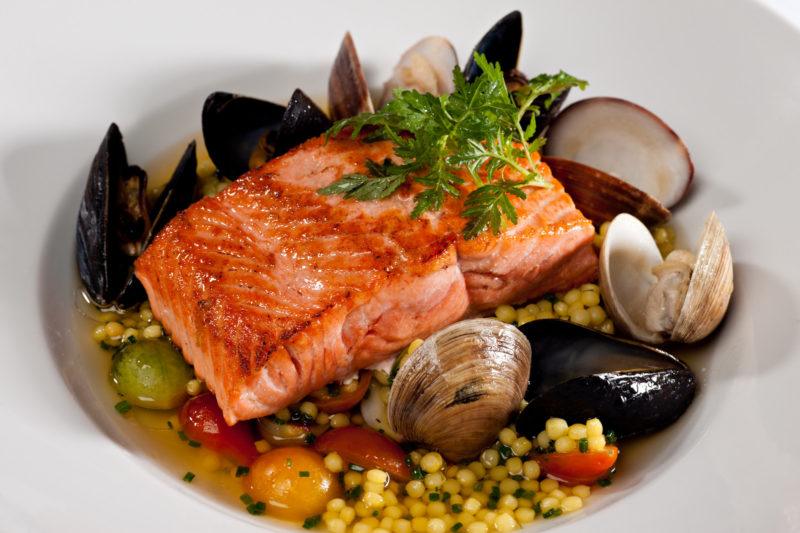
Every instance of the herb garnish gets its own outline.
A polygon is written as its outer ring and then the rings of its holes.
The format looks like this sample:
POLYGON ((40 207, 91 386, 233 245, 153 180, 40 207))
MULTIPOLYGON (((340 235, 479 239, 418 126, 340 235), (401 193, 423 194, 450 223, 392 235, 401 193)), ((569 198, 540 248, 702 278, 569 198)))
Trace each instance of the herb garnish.
POLYGON ((116 411, 120 414, 124 414, 128 412, 132 409, 132 405, 126 400, 121 400, 123 401, 118 402, 114 407, 116 411))
POLYGON ((310 473, 311 472, 303 470, 305 471, 299 471, 298 475, 300 476, 298 477, 303 477, 307 478, 310 477, 310 473))
POLYGON ((517 214, 510 197, 527 198, 525 187, 551 187, 550 183, 539 174, 533 155, 545 142, 542 137, 535 138, 536 120, 542 109, 533 102, 537 97, 546 96, 543 107, 548 108, 559 94, 571 87, 585 88, 587 83, 562 71, 554 75, 541 74, 513 93, 508 92, 500 64, 490 64, 482 54, 475 53, 473 58, 483 73, 470 83, 466 81, 462 72, 456 67, 453 72, 455 90, 452 94, 437 96, 412 90, 395 89, 393 100, 375 113, 365 113, 339 121, 329 130, 328 135, 336 135, 346 128, 352 128, 352 137, 356 138, 364 128, 374 129, 367 139, 387 139, 395 143, 395 152, 403 163, 366 161, 369 174, 348 174, 318 192, 325 195, 339 194, 358 200, 374 200, 388 197, 410 178, 425 188, 415 198, 416 204, 410 216, 417 218, 428 211, 439 211, 447 196, 460 197, 459 186, 465 183, 458 171, 465 168, 476 187, 466 198, 462 215, 469 220, 464 229, 465 238, 472 239, 489 227, 497 235, 505 220, 516 224, 517 214))
POLYGON ((310 517, 306 518, 302 526, 305 529, 312 529, 316 527, 320 523, 321 519, 321 515, 315 515, 310 517))
POLYGON ((246 476, 249 472, 250 471, 249 467, 245 466, 237 466, 235 473, 235 477, 241 477, 246 476))
POLYGON ((186 483, 191 483, 195 477, 195 474, 190 471, 187 471, 185 475, 183 477, 183 481, 188 482, 186 483))

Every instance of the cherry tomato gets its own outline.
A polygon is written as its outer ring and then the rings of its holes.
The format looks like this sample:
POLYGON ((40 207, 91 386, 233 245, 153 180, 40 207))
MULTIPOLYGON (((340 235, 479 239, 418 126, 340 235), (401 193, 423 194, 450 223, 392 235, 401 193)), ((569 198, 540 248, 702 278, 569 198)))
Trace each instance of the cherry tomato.
POLYGON ((615 463, 618 457, 618 447, 608 445, 604 450, 582 453, 578 451, 566 453, 551 453, 538 456, 536 460, 539 464, 542 471, 550 477, 567 485, 585 484, 590 485, 607 475, 615 463))
POLYGON ((314 403, 316 403, 320 411, 330 414, 343 412, 349 410, 361 401, 369 388, 372 376, 372 372, 368 370, 359 371, 358 384, 355 390, 349 393, 341 393, 335 396, 327 393, 324 389, 320 392, 314 394, 314 403))
POLYGON ((393 477, 400 481, 406 481, 410 479, 410 470, 405 461, 407 455, 398 444, 378 432, 358 426, 350 426, 329 430, 317 438, 313 447, 322 454, 336 452, 346 461, 367 468, 378 468, 389 473, 393 477))
POLYGON ((267 513, 276 517, 289 520, 300 520, 324 512, 329 500, 341 496, 342 489, 337 477, 324 466, 323 458, 308 447, 285 447, 272 450, 262 455, 251 465, 249 474, 244 478, 245 490, 254 500, 263 501, 266 505, 267 513))
POLYGON ((231 427, 227 424, 213 394, 205 393, 186 401, 179 414, 179 419, 185 434, 188 438, 199 442, 204 446, 225 456, 234 461, 239 465, 248 466, 257 458, 259 454, 255 447, 255 440, 250 423, 240 422, 231 427))

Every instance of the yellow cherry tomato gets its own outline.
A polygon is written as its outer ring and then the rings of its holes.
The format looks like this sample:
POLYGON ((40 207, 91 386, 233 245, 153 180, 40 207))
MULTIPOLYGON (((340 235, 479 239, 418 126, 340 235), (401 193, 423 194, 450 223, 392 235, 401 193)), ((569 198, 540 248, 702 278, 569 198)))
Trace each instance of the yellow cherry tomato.
POLYGON ((337 477, 324 466, 324 461, 321 455, 306 447, 285 447, 274 449, 260 456, 250 467, 250 471, 244 480, 246 492, 255 500, 264 502, 269 515, 288 520, 301 520, 323 512, 329 500, 341 495, 342 489, 337 477))

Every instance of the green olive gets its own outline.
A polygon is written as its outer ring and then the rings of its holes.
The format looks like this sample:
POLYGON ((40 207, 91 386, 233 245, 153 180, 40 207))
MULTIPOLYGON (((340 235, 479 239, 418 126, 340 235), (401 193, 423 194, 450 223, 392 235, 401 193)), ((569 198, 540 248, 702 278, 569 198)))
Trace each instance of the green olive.
POLYGON ((118 392, 134 405, 151 409, 170 409, 180 406, 187 398, 186 383, 194 377, 192 368, 186 363, 170 342, 164 339, 151 339, 138 341, 123 346, 113 356, 111 372, 111 378, 118 392))

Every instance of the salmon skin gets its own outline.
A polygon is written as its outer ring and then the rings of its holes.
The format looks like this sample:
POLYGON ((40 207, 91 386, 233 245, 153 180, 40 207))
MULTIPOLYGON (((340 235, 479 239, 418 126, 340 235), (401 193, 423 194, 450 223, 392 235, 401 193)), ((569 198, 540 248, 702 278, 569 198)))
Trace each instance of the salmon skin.
POLYGON ((503 303, 515 303, 591 280, 596 276, 597 260, 591 244, 595 230, 541 162, 538 169, 554 187, 529 189, 527 200, 514 199, 520 221, 496 236, 487 231, 474 240, 463 240, 462 199, 448 199, 441 211, 410 219, 418 185, 404 185, 395 195, 380 201, 359 202, 336 196, 320 196, 316 191, 350 172, 366 172, 365 160, 381 162, 394 156, 391 142, 364 143, 357 140, 316 138, 248 173, 214 197, 204 198, 176 215, 135 263, 135 271, 146 290, 153 312, 215 395, 228 423, 272 414, 327 384, 384 359, 419 337, 424 337, 465 316, 477 314, 503 303))

